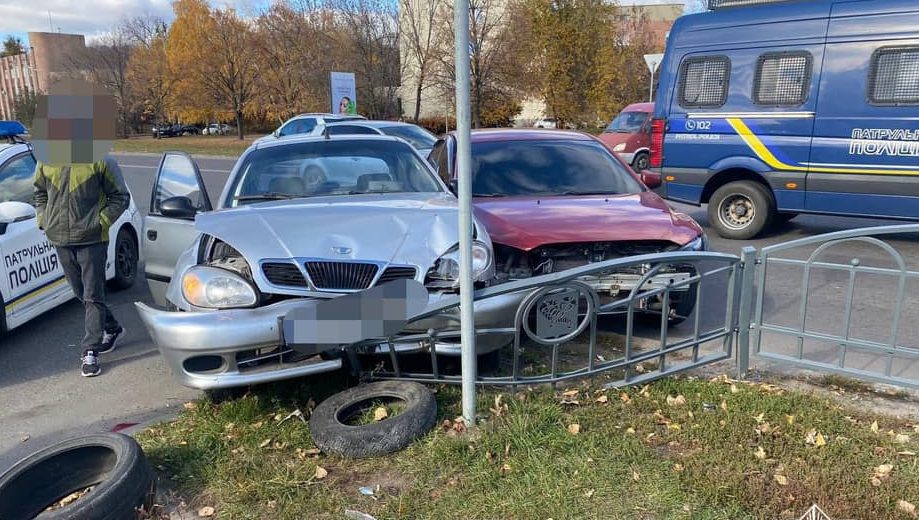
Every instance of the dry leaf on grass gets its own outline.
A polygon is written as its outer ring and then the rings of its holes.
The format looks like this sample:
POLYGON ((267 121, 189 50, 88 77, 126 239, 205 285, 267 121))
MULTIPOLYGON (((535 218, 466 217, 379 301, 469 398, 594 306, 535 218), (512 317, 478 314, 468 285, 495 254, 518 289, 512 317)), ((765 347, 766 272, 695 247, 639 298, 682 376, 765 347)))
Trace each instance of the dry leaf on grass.
POLYGON ((636 432, 636 430, 632 427, 630 427, 626 429, 626 433, 629 434, 635 434, 636 432))
POLYGON ((199 517, 210 517, 214 516, 215 512, 215 508, 210 506, 206 506, 201 508, 200 508, 197 513, 199 517))
POLYGON ((678 395, 674 397, 667 395, 666 401, 669 406, 684 406, 686 403, 686 398, 682 395, 678 395))
POLYGON ((574 389, 573 390, 569 390, 562 392, 562 397, 569 398, 573 398, 578 396, 580 390, 574 389))
POLYGON ((783 486, 787 486, 788 484, 788 480, 786 476, 778 474, 775 474, 773 478, 779 485, 783 486))
POLYGON ((628 404, 631 400, 630 396, 626 393, 622 392, 619 397, 621 402, 628 404))
POLYGON ((382 407, 377 407, 374 411, 373 416, 373 420, 376 422, 382 421, 388 417, 388 413, 386 408, 381 406, 382 407))
POLYGON ((594 401, 600 404, 606 404, 608 401, 608 396, 604 394, 599 396, 594 401))
POLYGON ((268 446, 272 441, 271 439, 265 439, 260 443, 258 447, 260 448, 264 448, 268 446))
POLYGON ((584 497, 589 498, 590 498, 594 495, 595 491, 596 490, 591 489, 584 493, 584 497))
POLYGON ((902 500, 898 500, 897 505, 897 510, 916 517, 916 506, 908 501, 902 500))
POLYGON ((501 468, 501 475, 505 475, 512 471, 512 467, 507 463, 504 463, 502 467, 501 468))
POLYGON ((909 451, 904 451, 906 450, 897 452, 897 455, 906 456, 915 456, 916 454, 915 452, 909 451))
POLYGON ((760 446, 755 450, 754 454, 757 459, 764 460, 766 457, 766 453, 762 446, 760 446))
POLYGON ((910 437, 908 435, 902 434, 897 434, 895 437, 895 442, 902 444, 908 443, 910 441, 910 437))
POLYGON ((877 434, 879 431, 879 427, 877 422, 876 420, 871 424, 870 428, 872 432, 877 434))
POLYGON ((188 410, 192 410, 197 408, 197 403, 195 402, 187 402, 183 404, 184 408, 188 410))
POLYGON ((633 470, 631 476, 633 480, 637 482, 639 481, 641 477, 639 473, 637 471, 633 470))
POLYGON ((318 480, 322 480, 328 476, 328 471, 324 468, 320 466, 317 466, 315 471, 314 478, 318 480))
POLYGON ((580 425, 576 423, 575 423, 568 425, 567 430, 570 434, 574 435, 578 435, 580 432, 580 425))
POLYGON ((795 416, 793 415, 786 415, 785 418, 788 425, 793 425, 795 420, 795 416))

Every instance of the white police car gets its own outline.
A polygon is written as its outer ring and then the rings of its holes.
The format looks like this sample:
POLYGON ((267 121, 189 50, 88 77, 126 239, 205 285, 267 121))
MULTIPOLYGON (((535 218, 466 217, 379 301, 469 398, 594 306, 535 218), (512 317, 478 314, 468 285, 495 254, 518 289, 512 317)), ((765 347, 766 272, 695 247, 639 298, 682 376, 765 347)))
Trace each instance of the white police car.
MULTIPOLYGON (((35 209, 31 204, 33 192, 33 179, 36 162, 30 146, 17 137, 25 133, 25 128, 18 122, 0 120, 0 263, 0 297, 4 312, 0 316, 0 331, 13 329, 40 314, 73 298, 73 294, 65 279, 53 245, 47 239, 44 232, 37 228, 35 209)), ((138 243, 143 220, 132 198, 128 208, 110 229, 106 277, 113 288, 127 288, 134 284, 137 273, 137 265, 140 257, 138 243)))

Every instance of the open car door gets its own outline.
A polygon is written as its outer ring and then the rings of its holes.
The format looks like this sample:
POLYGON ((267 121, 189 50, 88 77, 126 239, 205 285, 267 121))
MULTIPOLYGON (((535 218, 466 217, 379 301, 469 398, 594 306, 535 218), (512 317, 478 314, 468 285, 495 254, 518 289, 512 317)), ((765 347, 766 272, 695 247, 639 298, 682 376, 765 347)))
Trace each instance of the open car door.
POLYGON ((157 172, 152 192, 149 212, 144 219, 143 243, 145 258, 145 277, 156 305, 166 306, 166 289, 173 276, 178 257, 190 246, 198 233, 194 227, 195 216, 201 212, 210 211, 212 207, 197 165, 189 155, 183 152, 172 151, 164 154, 157 172))

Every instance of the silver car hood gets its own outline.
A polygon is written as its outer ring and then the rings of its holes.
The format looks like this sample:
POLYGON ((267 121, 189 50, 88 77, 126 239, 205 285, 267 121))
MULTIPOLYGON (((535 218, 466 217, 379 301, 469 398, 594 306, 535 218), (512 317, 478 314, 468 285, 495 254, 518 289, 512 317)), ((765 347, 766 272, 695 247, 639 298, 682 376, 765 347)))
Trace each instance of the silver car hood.
POLYGON ((360 260, 419 266, 424 273, 437 259, 458 242, 458 212, 456 199, 448 194, 414 193, 319 197, 253 204, 201 214, 196 219, 196 228, 201 232, 216 237, 238 250, 251 264, 264 259, 315 258, 338 260, 360 260))

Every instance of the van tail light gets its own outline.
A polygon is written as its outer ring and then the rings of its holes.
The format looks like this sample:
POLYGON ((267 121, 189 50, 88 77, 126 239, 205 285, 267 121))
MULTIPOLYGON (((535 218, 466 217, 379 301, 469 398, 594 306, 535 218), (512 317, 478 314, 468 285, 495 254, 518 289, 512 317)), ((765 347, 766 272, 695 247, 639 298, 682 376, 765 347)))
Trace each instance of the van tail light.
POLYGON ((653 168, 660 168, 662 165, 664 138, 666 122, 665 119, 653 119, 651 123, 650 165, 653 168))

